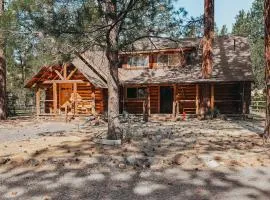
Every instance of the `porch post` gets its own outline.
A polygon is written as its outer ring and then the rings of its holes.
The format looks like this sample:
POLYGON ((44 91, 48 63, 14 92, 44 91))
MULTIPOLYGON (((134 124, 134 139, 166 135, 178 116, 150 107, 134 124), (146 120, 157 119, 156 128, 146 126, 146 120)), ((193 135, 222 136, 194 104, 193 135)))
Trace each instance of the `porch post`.
POLYGON ((95 92, 95 88, 93 88, 91 96, 92 96, 92 110, 91 111, 93 115, 96 115, 96 104, 95 99, 96 101, 95 92))
POLYGON ((176 96, 177 90, 177 86, 175 85, 173 85, 174 89, 174 95, 173 100, 174 98, 173 103, 173 116, 174 118, 177 117, 177 112, 178 114, 177 109, 178 111, 177 100, 176 96))
POLYGON ((54 114, 57 114, 57 83, 53 83, 53 110, 54 114))
POLYGON ((214 103, 215 105, 214 100, 215 102, 214 95, 214 84, 211 84, 211 108, 213 111, 214 107, 214 103))
POLYGON ((148 117, 150 117, 151 113, 151 108, 150 95, 150 87, 147 88, 147 92, 148 96, 147 94, 148 102, 147 108, 148 110, 148 117))
POLYGON ((199 113, 199 86, 200 85, 196 84, 196 115, 200 114, 199 113))
POLYGON ((38 119, 40 115, 40 89, 37 85, 36 90, 36 113, 38 119))
POLYGON ((74 115, 78 114, 77 113, 77 83, 74 83, 73 85, 73 89, 74 103, 74 115))

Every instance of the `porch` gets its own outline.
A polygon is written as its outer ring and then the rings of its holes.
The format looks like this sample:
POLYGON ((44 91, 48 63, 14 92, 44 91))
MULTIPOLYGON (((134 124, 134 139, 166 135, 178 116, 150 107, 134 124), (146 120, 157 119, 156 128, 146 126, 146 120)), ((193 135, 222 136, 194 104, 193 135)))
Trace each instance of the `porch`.
POLYGON ((224 114, 248 114, 251 98, 251 82, 233 82, 231 83, 205 83, 183 84, 159 85, 144 86, 134 85, 127 86, 122 89, 121 107, 121 111, 127 111, 128 113, 139 114, 148 114, 148 116, 159 114, 169 115, 172 117, 176 117, 184 113, 188 115, 197 115, 215 111, 224 114))

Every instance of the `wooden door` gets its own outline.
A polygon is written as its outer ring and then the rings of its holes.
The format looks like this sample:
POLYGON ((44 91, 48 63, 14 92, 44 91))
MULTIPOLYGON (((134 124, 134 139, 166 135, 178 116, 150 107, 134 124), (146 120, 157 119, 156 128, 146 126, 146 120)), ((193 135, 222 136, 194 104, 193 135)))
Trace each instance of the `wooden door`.
POLYGON ((58 85, 60 86, 59 90, 60 88, 59 99, 60 107, 66 103, 68 103, 70 100, 72 92, 73 94, 73 89, 72 84, 68 84, 70 83, 66 84, 62 84, 58 85))
POLYGON ((160 113, 167 114, 171 114, 173 109, 173 87, 167 86, 161 86, 160 89, 160 113))

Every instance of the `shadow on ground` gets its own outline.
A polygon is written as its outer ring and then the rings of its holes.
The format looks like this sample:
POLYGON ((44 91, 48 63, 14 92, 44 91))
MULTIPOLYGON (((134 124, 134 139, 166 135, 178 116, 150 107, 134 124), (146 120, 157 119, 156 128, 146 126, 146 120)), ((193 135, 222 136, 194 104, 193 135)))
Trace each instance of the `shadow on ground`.
MULTIPOLYGON (((135 130, 139 128, 135 124, 130 131, 133 131, 132 141, 119 147, 103 146, 93 142, 89 133, 79 142, 68 142, 34 152, 28 160, 20 161, 11 161, 0 168, 0 199, 156 199, 160 200, 169 199, 192 199, 196 200, 207 199, 269 199, 270 193, 270 172, 269 167, 263 165, 254 167, 247 165, 241 167, 241 156, 246 157, 245 152, 255 156, 269 151, 269 145, 262 147, 259 136, 255 134, 246 135, 243 133, 237 134, 241 129, 241 125, 226 126, 228 133, 220 133, 225 128, 209 121, 207 131, 202 127, 192 128, 190 127, 202 125, 198 120, 191 123, 184 122, 177 126, 173 123, 167 123, 164 129, 161 123, 137 124, 141 130, 138 134, 135 130), (225 165, 218 168, 207 168, 198 155, 216 155, 222 156, 219 161, 225 165), (174 158, 176 154, 185 154, 192 159, 184 165, 176 164, 174 158), (236 156, 240 156, 240 158, 231 158, 235 163, 226 163, 227 156, 223 157, 224 152, 237 151, 236 156)), ((266 158, 270 159, 269 154, 265 153, 266 158)))

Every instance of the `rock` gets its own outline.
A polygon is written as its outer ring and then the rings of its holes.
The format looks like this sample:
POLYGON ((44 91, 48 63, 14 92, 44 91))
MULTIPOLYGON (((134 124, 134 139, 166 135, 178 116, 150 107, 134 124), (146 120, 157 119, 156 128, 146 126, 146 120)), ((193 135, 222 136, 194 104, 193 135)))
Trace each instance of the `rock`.
POLYGON ((4 158, 0 160, 0 165, 4 165, 8 163, 11 159, 9 158, 4 158))
POLYGON ((129 165, 135 165, 136 163, 136 156, 128 156, 126 159, 126 163, 129 165))
POLYGON ((30 160, 26 161, 27 164, 33 166, 37 166, 41 163, 37 160, 35 159, 28 159, 30 160))
POLYGON ((188 156, 182 154, 179 154, 175 155, 173 159, 173 163, 178 164, 176 165, 181 165, 188 160, 188 156))
POLYGON ((123 163, 121 163, 117 166, 121 169, 125 169, 126 167, 127 166, 123 163))
POLYGON ((153 162, 153 158, 147 157, 143 157, 138 155, 136 156, 128 156, 126 159, 126 163, 127 165, 131 165, 136 168, 136 167, 139 168, 150 168, 150 167, 153 162))

